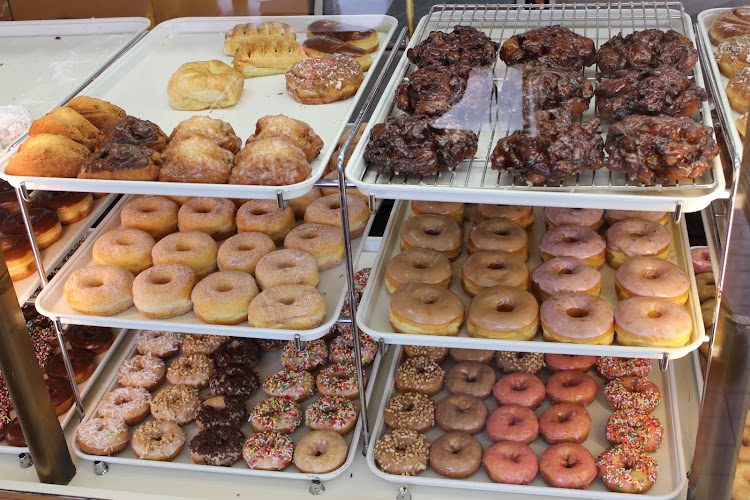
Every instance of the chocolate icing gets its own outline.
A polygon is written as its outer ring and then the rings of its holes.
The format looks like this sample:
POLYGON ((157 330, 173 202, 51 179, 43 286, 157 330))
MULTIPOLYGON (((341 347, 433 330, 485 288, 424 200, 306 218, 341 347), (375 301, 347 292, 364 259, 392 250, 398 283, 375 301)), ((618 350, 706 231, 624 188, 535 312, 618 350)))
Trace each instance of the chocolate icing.
POLYGON ((200 456, 205 460, 207 464, 216 465, 222 464, 228 462, 234 463, 240 458, 245 438, 244 434, 240 431, 231 427, 226 426, 210 427, 200 432, 190 441, 189 446, 190 452, 200 456))
POLYGON ((147 120, 141 120, 132 116, 128 116, 103 128, 99 133, 97 139, 98 145, 97 149, 101 149, 113 144, 130 144, 148 147, 160 152, 165 148, 167 140, 163 131, 155 124, 147 120))
POLYGON ((374 32, 373 30, 363 26, 328 20, 319 20, 312 23, 308 26, 307 30, 314 35, 322 35, 343 41, 358 40, 365 39, 371 36, 374 32))
POLYGON ((133 170, 145 167, 150 162, 150 158, 153 154, 153 149, 122 143, 124 144, 112 144, 92 154, 83 164, 81 171, 90 173, 97 172, 111 172, 125 170, 133 170))

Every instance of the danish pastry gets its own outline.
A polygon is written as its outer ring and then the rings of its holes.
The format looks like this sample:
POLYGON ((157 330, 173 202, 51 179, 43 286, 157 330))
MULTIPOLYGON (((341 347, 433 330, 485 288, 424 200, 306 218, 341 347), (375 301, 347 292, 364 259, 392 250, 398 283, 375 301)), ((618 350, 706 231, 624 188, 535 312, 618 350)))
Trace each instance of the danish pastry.
POLYGON ((97 149, 102 149, 111 144, 118 143, 123 143, 143 147, 147 147, 161 153, 166 147, 168 140, 166 135, 159 126, 154 123, 147 120, 142 120, 132 116, 128 116, 107 126, 100 130, 97 139, 97 149))
POLYGON ((307 37, 323 36, 351 44, 370 52, 376 51, 379 46, 379 38, 376 31, 367 27, 329 20, 318 20, 307 26, 307 37))
POLYGON ((32 122, 29 132, 29 136, 33 136, 45 133, 63 135, 82 145, 86 146, 92 152, 96 145, 96 140, 99 130, 85 118, 72 108, 64 107, 59 107, 54 109, 42 117, 32 122))
POLYGON ((730 78, 726 90, 727 97, 730 105, 733 109, 740 113, 745 113, 750 105, 750 67, 746 67, 734 73, 730 78))
POLYGON ((242 44, 261 39, 287 40, 292 41, 296 41, 296 35, 291 26, 285 23, 274 21, 269 22, 238 24, 225 33, 224 51, 227 56, 234 56, 238 47, 242 44))
POLYGON ((259 119, 256 124, 255 133, 247 139, 246 145, 258 140, 273 137, 278 137, 292 143, 301 149, 304 153, 308 162, 313 161, 319 154, 322 148, 323 144, 322 140, 307 123, 282 115, 268 115, 259 119))
POLYGON ((230 152, 220 147, 210 140, 200 136, 194 136, 186 139, 174 142, 164 154, 164 165, 159 174, 159 180, 169 182, 223 183, 227 183, 231 172, 234 155, 230 152))
POLYGON ((323 104, 349 98, 357 92, 364 78, 364 73, 360 65, 351 57, 339 54, 332 54, 324 57, 314 57, 303 60, 289 67, 286 72, 286 83, 287 91, 294 100, 303 104, 323 104))
POLYGON ((169 97, 171 108, 178 110, 200 110, 210 108, 222 108, 231 106, 237 103, 242 95, 244 84, 244 79, 240 73, 222 61, 215 60, 184 63, 170 78, 167 87, 167 93, 169 97))
POLYGON ((76 111, 94 125, 96 128, 100 129, 127 116, 126 112, 117 106, 107 101, 83 95, 72 98, 64 107, 70 108, 76 111))
POLYGON ((88 148, 62 135, 44 133, 27 138, 20 146, 16 155, 9 159, 6 169, 6 173, 12 175, 38 177, 77 177, 82 165, 91 153, 88 148))
POLYGON ((259 185, 287 185, 301 182, 310 177, 311 169, 302 150, 293 143, 278 137, 271 137, 263 139, 256 140, 249 143, 236 155, 233 169, 229 178, 229 183, 234 184, 259 185))
POLYGON ((301 46, 295 41, 260 38, 240 45, 234 55, 233 66, 243 77, 248 78, 278 74, 284 73, 289 66, 302 60, 304 56, 301 46))

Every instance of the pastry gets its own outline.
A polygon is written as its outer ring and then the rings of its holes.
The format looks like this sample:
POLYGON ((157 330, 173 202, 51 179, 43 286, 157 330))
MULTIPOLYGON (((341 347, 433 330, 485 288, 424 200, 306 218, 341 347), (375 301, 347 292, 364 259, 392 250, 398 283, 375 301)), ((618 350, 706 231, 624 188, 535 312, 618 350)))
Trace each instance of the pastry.
POLYGON ((141 120, 132 116, 128 116, 107 126, 100 130, 97 139, 97 149, 101 149, 111 144, 120 143, 131 144, 137 146, 150 148, 160 153, 164 151, 168 141, 166 134, 154 123, 147 120, 141 120))
POLYGON ((663 65, 670 65, 681 71, 687 71, 693 68, 698 60, 697 52, 688 38, 673 30, 648 29, 640 31, 636 31, 624 37, 620 34, 616 35, 600 47, 595 57, 596 63, 602 75, 611 75, 620 69, 639 68, 653 68, 663 65))
MULTIPOLYGON (((220 147, 234 154, 235 154, 242 148, 242 140, 236 135, 232 126, 228 123, 218 119, 211 118, 207 116, 196 115, 179 123, 172 132, 169 139, 171 145, 188 138, 195 136, 203 137, 210 140, 220 147)), ((171 149, 169 146, 165 151, 165 153, 171 149)))
POLYGON ((64 105, 76 111, 94 125, 96 128, 100 129, 127 116, 127 114, 124 110, 113 104, 103 100, 83 95, 73 98, 64 105))
POLYGON ((246 78, 282 74, 292 65, 302 60, 305 57, 301 47, 296 41, 259 38, 239 45, 235 53, 232 64, 236 71, 246 78))
POLYGON ((0 150, 7 147, 23 134, 27 132, 32 122, 32 115, 25 107, 15 105, 0 106, 0 150))
POLYGON ((379 39, 378 34, 375 30, 362 26, 329 20, 316 20, 307 27, 307 37, 323 36, 351 44, 370 52, 375 51, 379 46, 379 39))
POLYGON ((740 113, 745 113, 750 105, 750 67, 745 67, 736 72, 730 78, 726 90, 727 97, 730 105, 734 110, 740 113))
POLYGON ((91 151, 95 149, 97 135, 99 131, 94 125, 72 108, 63 107, 59 107, 54 109, 42 117, 34 121, 29 129, 29 136, 33 136, 46 133, 66 136, 76 142, 85 146, 91 151))
POLYGON ((348 56, 339 54, 333 54, 322 57, 316 57, 305 59, 289 67, 286 71, 286 87, 289 94, 294 100, 303 104, 323 104, 349 98, 357 92, 364 78, 364 73, 361 67, 355 60, 348 56))
POLYGON ((337 53, 351 57, 357 61, 365 72, 368 70, 372 63, 372 58, 369 52, 352 44, 324 36, 313 36, 305 40, 302 45, 302 49, 307 57, 318 57, 327 55, 337 53))
POLYGON ((579 71, 584 67, 592 65, 594 61, 595 45, 593 40, 578 34, 563 26, 547 26, 516 34, 505 41, 500 49, 499 57, 509 66, 534 61, 541 61, 545 63, 568 67, 579 71))
POLYGON ((750 6, 740 6, 720 13, 713 21, 708 29, 708 35, 711 42, 715 45, 719 45, 724 41, 731 38, 742 35, 750 34, 750 6))
POLYGON ((177 142, 165 151, 164 160, 164 165, 159 174, 159 181, 174 182, 221 183, 227 183, 231 172, 234 159, 234 154, 220 147, 210 140, 200 136, 194 136, 177 142))
POLYGON ((269 115, 259 118, 256 124, 255 133, 246 140, 246 146, 255 141, 271 137, 277 137, 289 142, 301 149, 305 154, 307 162, 312 162, 319 154, 323 146, 322 140, 307 123, 279 114, 281 115, 269 115))
POLYGON ((229 56, 234 56, 238 47, 242 44, 261 39, 283 40, 296 41, 296 36, 292 27, 285 23, 274 21, 269 22, 238 24, 225 33, 224 53, 229 56))
POLYGON ((29 177, 77 177, 82 165, 91 153, 88 148, 62 135, 50 134, 40 134, 28 138, 21 144, 16 155, 9 159, 6 169, 6 174, 29 177))
POLYGON ((171 108, 178 110, 197 110, 229 107, 237 103, 242 95, 244 84, 244 79, 240 73, 222 61, 215 60, 184 63, 170 78, 167 87, 167 91, 171 108))
POLYGON ((87 160, 82 164, 78 178, 126 180, 154 181, 158 179, 162 163, 160 154, 149 148, 136 146, 129 144, 118 144, 114 143, 91 154, 87 160))
POLYGON ((430 65, 435 64, 448 66, 463 60, 472 66, 489 66, 494 62, 499 44, 490 40, 485 34, 470 26, 456 25, 452 33, 447 33, 439 31, 432 31, 426 39, 407 51, 407 56, 411 62, 421 68, 430 65))
POLYGON ((229 183, 236 184, 263 185, 287 185, 301 182, 310 177, 311 170, 304 153, 300 148, 288 141, 278 137, 270 137, 263 139, 252 141, 241 150, 234 159, 234 167, 229 178, 229 183))
POLYGON ((745 67, 750 66, 750 38, 750 34, 731 38, 721 43, 718 47, 714 54, 721 73, 730 78, 736 72, 745 67))

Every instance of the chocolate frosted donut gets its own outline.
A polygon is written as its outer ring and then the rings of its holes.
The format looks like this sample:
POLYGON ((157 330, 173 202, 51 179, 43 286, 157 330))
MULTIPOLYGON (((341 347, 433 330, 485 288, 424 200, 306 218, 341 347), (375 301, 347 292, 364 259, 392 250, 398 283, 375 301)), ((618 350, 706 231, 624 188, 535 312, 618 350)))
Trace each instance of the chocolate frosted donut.
POLYGON ((483 430, 486 422, 489 411, 485 403, 477 397, 463 394, 452 394, 442 399, 437 403, 435 413, 436 420, 439 426, 447 432, 466 432, 470 434, 475 434, 483 430))
MULTIPOLYGON (((74 378, 76 383, 80 383, 88 379, 92 374, 95 368, 94 358, 91 353, 82 349, 70 349, 68 352, 73 371, 74 378)), ((51 358, 46 368, 46 373, 50 376, 68 380, 68 375, 63 360, 62 353, 58 353, 51 358)))
POLYGON ((241 398, 220 395, 211 397, 203 401, 196 414, 196 423, 201 430, 211 427, 218 426, 229 426, 237 428, 247 421, 248 412, 244 402, 241 398))
POLYGON ((214 352, 212 356, 217 367, 221 368, 229 366, 243 365, 252 368, 257 365, 260 360, 262 354, 257 342, 252 339, 243 339, 235 338, 229 340, 224 343, 214 352))
POLYGON ((73 348, 86 350, 95 356, 107 351, 112 344, 114 340, 112 329, 92 326, 75 325, 66 332, 67 338, 73 348))
POLYGON ((286 341, 282 340, 268 339, 255 339, 258 345, 262 351, 267 352, 271 352, 280 350, 286 345, 286 341))
POLYGON ((232 427, 224 426, 216 426, 201 431, 190 441, 189 446, 191 457, 196 464, 204 465, 225 466, 229 466, 237 462, 242 455, 242 450, 245 439, 244 434, 239 430, 232 427))
POLYGON ((104 127, 100 131, 97 137, 97 150, 102 149, 112 144, 129 144, 149 148, 161 153, 167 145, 168 139, 165 133, 155 124, 146 120, 141 120, 132 116, 127 117, 104 127))
POLYGON ((260 382, 257 374, 250 368, 239 366, 229 366, 215 371, 209 381, 209 386, 210 390, 213 395, 236 396, 246 399, 254 394, 260 386, 260 382))
POLYGON ((541 369, 545 367, 544 356, 540 353, 532 353, 508 351, 498 351, 495 355, 495 359, 500 369, 505 373, 526 372, 534 374, 538 373, 541 369))
POLYGON ((60 415, 68 410, 72 406, 74 397, 70 384, 65 380, 59 378, 51 377, 44 380, 53 405, 55 409, 56 415, 60 415))
POLYGON ((479 469, 482 460, 483 450, 479 441, 469 434, 461 432, 455 432, 442 435, 430 445, 429 462, 432 468, 440 475, 451 478, 467 478, 479 469))

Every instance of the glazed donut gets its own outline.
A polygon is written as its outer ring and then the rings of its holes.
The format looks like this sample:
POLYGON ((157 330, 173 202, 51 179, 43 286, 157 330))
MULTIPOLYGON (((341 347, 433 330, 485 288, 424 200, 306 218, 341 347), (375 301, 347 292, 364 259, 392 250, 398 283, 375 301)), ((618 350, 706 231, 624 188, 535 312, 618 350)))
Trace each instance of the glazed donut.
MULTIPOLYGON (((329 356, 332 363, 341 363, 354 364, 356 361, 354 349, 354 342, 353 333, 350 331, 337 336, 331 344, 329 351, 329 356)), ((363 332, 359 332, 360 355, 363 366, 368 365, 373 362, 378 350, 378 344, 371 338, 363 332)))
POLYGON ((467 250, 470 255, 480 251, 493 250, 500 250, 510 252, 519 256, 524 262, 528 260, 528 234, 520 225, 510 220, 504 219, 492 219, 480 223, 473 228, 469 235, 467 250))
POLYGON ((322 192, 320 188, 314 187, 303 196, 296 198, 290 199, 288 203, 288 207, 291 208, 296 219, 304 219, 304 212, 311 203, 322 196, 322 192))
POLYGON ((713 316, 715 312, 716 308, 716 299, 710 299, 701 304, 701 314, 703 323, 706 330, 712 327, 714 320, 713 316))
POLYGON ((286 235, 294 226, 294 212, 288 207, 280 211, 275 200, 249 200, 240 207, 237 211, 236 218, 236 222, 239 232, 259 232, 264 233, 269 236, 276 245, 282 244, 286 235))
POLYGON ((208 334, 204 335, 196 334, 185 334, 182 344, 182 350, 183 354, 189 354, 200 353, 210 355, 214 353, 222 344, 228 340, 228 337, 220 335, 212 335, 208 334))
POLYGON ((545 440, 552 445, 565 442, 571 442, 579 444, 586 440, 590 430, 591 422, 591 418, 587 410, 579 405, 575 404, 561 403, 553 406, 544 411, 539 418, 539 425, 540 433, 545 440))
POLYGON ((424 394, 412 392, 406 392, 390 398, 383 412, 385 424, 391 429, 406 428, 414 430, 420 433, 426 432, 433 427, 435 422, 434 418, 435 412, 433 402, 424 394))
POLYGON ((298 402, 305 400, 313 393, 315 384, 313 376, 307 371, 280 370, 267 378, 263 384, 263 390, 269 397, 286 397, 298 402))
POLYGON ((575 370, 586 373, 593 368, 597 361, 597 356, 581 355, 555 354, 548 353, 544 355, 544 360, 549 371, 554 372, 569 370, 575 370))
POLYGON ((661 399, 659 388, 654 384, 646 379, 629 376, 625 376, 611 381, 605 386, 604 395, 608 404, 612 410, 625 410, 634 409, 644 411, 650 413, 659 405, 661 399))
POLYGON ((323 224, 307 223, 298 226, 290 231, 284 239, 284 249, 294 249, 305 252, 314 256, 319 270, 326 270, 336 266, 345 259, 344 239, 342 230, 336 227, 323 224))
POLYGON ((626 299, 632 297, 658 297, 667 299, 679 305, 683 305, 687 302, 690 283, 687 273, 674 264, 663 259, 652 257, 634 257, 625 261, 617 270, 615 277, 615 289, 619 299, 626 299))
POLYGON ((655 459, 647 453, 630 446, 621 444, 604 451, 599 457, 596 464, 603 483, 610 491, 628 493, 645 493, 652 487, 658 476, 659 468, 655 459))
POLYGON ((463 362, 455 365, 446 373, 445 386, 448 391, 453 394, 468 394, 483 399, 489 396, 493 389, 496 380, 496 376, 494 370, 484 363, 476 362, 463 362))
POLYGON ((35 206, 54 211, 62 225, 68 225, 79 221, 83 219, 90 213, 93 206, 93 197, 91 193, 77 192, 55 192, 45 191, 35 198, 35 206))
POLYGON ((584 293, 570 293, 566 292, 549 297, 540 307, 540 319, 544 341, 607 345, 612 343, 614 339, 613 311, 610 305, 603 299, 597 296, 584 293))
POLYGON ((302 437, 295 447, 293 461, 295 466, 303 473, 324 474, 335 470, 342 466, 346 460, 348 449, 346 442, 339 433, 329 430, 314 430, 302 437))
POLYGON ((600 209, 564 208, 548 207, 544 208, 545 222, 548 230, 558 226, 567 225, 579 225, 591 228, 593 230, 598 232, 604 224, 604 210, 600 209))
POLYGON ((429 358, 438 363, 442 363, 446 358, 448 354, 448 349, 444 347, 420 346, 405 345, 403 348, 404 354, 408 357, 424 356, 429 358))
MULTIPOLYGON (((322 369, 317 376, 316 381, 316 387, 318 392, 323 396, 341 396, 350 399, 355 399, 359 397, 360 393, 357 377, 357 371, 354 364, 345 364, 332 364, 322 369)), ((363 381, 366 385, 365 374, 363 371, 363 381)))
POLYGON ((248 399, 257 391, 260 386, 260 382, 257 374, 250 368, 243 366, 229 366, 217 369, 209 380, 209 387, 211 394, 215 396, 220 395, 238 397, 244 399, 248 399))
POLYGON ((288 466, 292 461, 294 450, 294 445, 291 439, 288 435, 275 432, 267 432, 250 436, 245 442, 243 446, 243 458, 250 469, 267 470, 282 470, 288 466))
POLYGON ((691 256, 694 272, 696 274, 700 274, 708 272, 713 272, 713 267, 711 263, 710 254, 708 247, 699 247, 691 249, 691 256))
POLYGON ((481 465, 483 450, 479 441, 469 434, 461 432, 453 432, 442 435, 430 445, 429 462, 433 470, 444 477, 460 479, 469 477, 477 471, 481 465))
POLYGON ((124 206, 120 214, 122 226, 127 229, 140 229, 147 232, 156 240, 176 231, 178 224, 178 205, 170 199, 160 196, 146 196, 133 199, 124 206))
POLYGON ((441 391, 443 387, 445 378, 445 372, 434 360, 420 356, 419 357, 409 358, 402 362, 398 367, 395 373, 394 381, 397 388, 404 392, 415 392, 431 396, 435 395, 441 391))
POLYGON ((539 242, 539 247, 543 261, 562 256, 578 258, 588 265, 598 269, 605 263, 605 243, 601 236, 593 230, 587 227, 575 225, 557 226, 544 234, 539 242))
POLYGON ((468 295, 473 297, 488 288, 498 285, 512 286, 525 290, 529 283, 529 271, 523 260, 515 254, 499 250, 490 250, 475 253, 465 260, 461 267, 461 285, 468 295))
POLYGON ((200 430, 215 426, 230 426, 238 429, 243 423, 247 421, 248 413, 244 401, 240 398, 220 395, 218 396, 212 396, 202 402, 196 414, 195 420, 197 425, 200 430))
POLYGON ((658 223, 665 227, 669 219, 669 214, 666 212, 642 211, 618 210, 605 210, 605 219, 608 225, 614 225, 615 223, 623 220, 636 219, 659 222, 658 223))
POLYGON ((269 236, 261 232, 243 232, 230 237, 224 241, 218 249, 217 258, 218 267, 220 271, 241 271, 250 274, 254 276, 257 263, 262 257, 276 250, 276 246, 269 236))
POLYGON ((179 208, 178 215, 178 227, 180 232, 200 231, 207 234, 216 240, 220 241, 228 238, 236 232, 235 215, 235 205, 231 200, 224 198, 194 197, 190 199, 179 208))
POLYGON ((374 452, 374 460, 381 470, 389 474, 412 476, 416 475, 425 470, 427 466, 430 445, 423 435, 414 430, 405 428, 399 428, 383 436, 376 442, 374 452))
MULTIPOLYGON (((304 219, 305 223, 316 223, 334 226, 343 229, 341 214, 341 200, 339 194, 332 194, 317 199, 310 204, 305 211, 304 219)), ((359 197, 348 194, 346 195, 349 221, 350 238, 355 238, 361 236, 364 232, 370 216, 369 208, 366 203, 359 197)))
POLYGON ((262 356, 262 353, 257 342, 253 339, 235 338, 231 338, 226 341, 213 353, 212 357, 218 368, 223 368, 229 366, 242 366, 248 368, 254 368, 259 362, 262 356))
POLYGON ((255 269, 255 277, 261 290, 266 290, 274 286, 299 284, 317 287, 320 281, 317 264, 314 256, 304 251, 295 249, 283 249, 274 251, 262 257, 258 262, 255 269))
POLYGON ((12 281, 17 281, 32 275, 37 269, 36 263, 30 243, 27 237, 22 235, 16 235, 14 236, 4 236, 0 237, 0 250, 5 261, 12 281))
POLYGON ((162 264, 182 264, 191 268, 199 280, 216 270, 216 262, 218 246, 214 239, 202 232, 193 231, 187 232, 170 234, 156 243, 152 250, 152 259, 155 266, 162 264))
POLYGON ((475 211, 474 223, 477 224, 487 220, 502 219, 510 220, 516 223, 525 229, 531 227, 535 221, 534 207, 528 206, 502 205, 478 204, 475 211))
POLYGON ((575 257, 555 257, 537 266, 531 274, 531 287, 538 300, 543 302, 553 295, 565 292, 578 292, 599 296, 601 291, 601 273, 597 270, 575 257))
POLYGON ((545 361, 544 356, 540 353, 535 353, 508 351, 497 351, 494 355, 495 361, 502 372, 507 374, 519 372, 527 372, 535 375, 545 367, 545 361))
POLYGON ((167 386, 156 394, 151 401, 151 413, 155 420, 166 420, 171 421, 179 425, 184 425, 194 420, 201 401, 198 393, 198 389, 183 384, 167 386))
POLYGON ((111 418, 91 418, 90 420, 78 426, 76 433, 76 443, 80 450, 86 454, 102 456, 109 456, 122 450, 127 446, 129 438, 128 427, 121 419, 111 418))
POLYGON ((239 430, 235 428, 224 426, 215 426, 200 431, 199 433, 192 438, 189 444, 190 456, 194 463, 201 465, 224 466, 230 466, 239 460, 242 455, 242 451, 245 440, 244 434, 239 430))
POLYGON ((285 74, 287 93, 296 101, 302 104, 324 104, 349 98, 357 92, 364 78, 364 73, 359 63, 354 59, 346 55, 334 53, 319 57, 306 58, 288 67, 285 74))
POLYGON ((555 404, 562 403, 576 404, 584 407, 592 403, 596 398, 598 392, 598 388, 594 379, 586 374, 576 370, 559 371, 551 375, 546 384, 546 393, 548 398, 555 404))
POLYGON ((134 279, 133 274, 126 270, 116 266, 106 265, 94 265, 79 269, 70 274, 64 285, 64 297, 68 304, 76 311, 86 315, 109 316, 125 311, 133 305, 133 297, 131 290, 134 279))
POLYGON ((248 311, 248 320, 251 327, 296 330, 305 330, 315 328, 321 324, 325 318, 326 312, 325 300, 321 293, 314 287, 305 285, 279 285, 263 291, 256 296, 251 302, 248 311))
POLYGON ((410 217, 427 214, 445 216, 453 220, 460 225, 463 223, 465 204, 457 202, 424 201, 418 200, 412 200, 410 203, 410 217))
POLYGON ((549 447, 542 453, 539 464, 542 477, 547 484, 553 487, 575 489, 587 489, 597 474, 597 467, 594 458, 586 448, 576 443, 559 443, 549 447))
POLYGON ((151 252, 156 242, 153 237, 144 231, 137 229, 116 229, 102 234, 95 242, 92 248, 92 258, 96 264, 109 265, 114 265, 125 269, 136 275, 152 266, 151 252))
POLYGON ((73 325, 66 333, 67 340, 74 349, 82 349, 89 352, 93 355, 96 356, 105 352, 111 347, 114 341, 114 336, 111 328, 79 325, 73 325))
POLYGON ((137 458, 147 460, 170 461, 178 455, 182 448, 186 439, 186 435, 176 423, 169 421, 164 421, 154 420, 146 423, 139 427, 133 434, 131 441, 131 447, 137 458))
POLYGON ((121 366, 118 372, 117 381, 121 386, 130 387, 140 387, 150 392, 160 386, 164 380, 166 372, 164 362, 159 358, 150 354, 134 356, 125 362, 121 366))
POLYGON ((352 401, 340 396, 322 396, 305 410, 305 423, 310 430, 331 430, 341 435, 345 435, 353 429, 356 423, 358 414, 358 410, 356 406, 352 401))
POLYGON ((646 297, 635 297, 618 302, 614 312, 614 325, 617 342, 622 345, 640 346, 677 347, 686 345, 690 338, 692 331, 692 321, 689 313, 675 303, 665 299, 646 297))
POLYGON ((610 445, 625 444, 652 453, 658 449, 663 439, 663 428, 657 418, 644 411, 632 409, 628 410, 619 410, 613 413, 608 419, 605 428, 605 436, 610 445))
POLYGON ((151 394, 145 389, 141 387, 119 387, 106 394, 100 401, 96 410, 99 417, 103 418, 123 420, 128 427, 134 425, 145 419, 150 413, 151 394))
POLYGON ((299 405, 291 399, 283 397, 273 397, 262 401, 255 406, 249 418, 253 431, 257 433, 272 431, 278 432, 286 434, 291 434, 300 425, 302 418, 302 412, 299 405))
MULTIPOLYGON (((62 231, 62 227, 59 219, 55 213, 51 210, 43 208, 32 208, 28 210, 34 236, 36 242, 39 250, 45 249, 51 245, 61 237, 62 231)), ((22 212, 18 211, 5 218, 0 225, 0 233, 4 235, 25 235, 27 234, 22 212)))
POLYGON ((506 375, 498 380, 492 388, 492 393, 499 405, 515 405, 529 408, 533 410, 539 407, 543 402, 545 398, 545 386, 537 376, 527 372, 517 372, 506 375))
POLYGON ((387 291, 392 294, 397 289, 410 282, 419 282, 449 288, 452 280, 452 271, 449 259, 441 253, 431 249, 415 247, 402 252, 392 258, 386 269, 384 284, 387 291))
POLYGON ((469 305, 467 317, 467 325, 469 336, 474 337, 510 340, 531 340, 536 336, 539 325, 539 306, 535 298, 527 291, 514 287, 499 285, 483 291, 473 298, 469 305))
POLYGON ((438 252, 444 255, 451 261, 456 260, 462 251, 462 230, 459 224, 447 217, 440 215, 425 214, 410 218, 403 222, 400 228, 400 247, 402 251, 413 248, 427 248, 438 252))
POLYGON ((421 283, 411 282, 395 290, 391 296, 388 318, 391 325, 398 333, 457 336, 464 319, 464 305, 462 300, 452 292, 440 286, 421 283))
POLYGON ((493 445, 485 451, 482 460, 488 476, 492 481, 497 483, 526 485, 533 481, 539 470, 538 460, 534 452, 526 444, 509 441, 504 441, 493 445))
POLYGON ((715 45, 719 45, 726 40, 741 35, 750 34, 750 12, 747 6, 742 6, 729 9, 720 13, 712 22, 708 29, 709 40, 715 45))
POLYGON ((313 371, 324 366, 326 364, 329 352, 325 340, 319 339, 305 343, 301 350, 297 350, 292 342, 288 343, 283 347, 281 355, 281 363, 287 370, 294 371, 300 370, 313 371))
POLYGON ((452 348, 448 350, 452 358, 456 363, 467 362, 478 362, 487 364, 491 362, 495 355, 495 351, 489 350, 452 348))
POLYGON ((661 259, 666 259, 669 252, 671 238, 668 231, 657 222, 634 219, 630 219, 615 223, 606 231, 606 260, 609 265, 618 269, 628 258, 639 257, 657 257, 661 259))
POLYGON ((450 394, 439 401, 435 407, 435 418, 438 425, 447 432, 465 432, 473 435, 479 433, 484 429, 489 411, 485 403, 480 398, 465 394, 450 394))
POLYGON ((196 275, 189 266, 175 263, 165 263, 149 268, 138 275, 133 282, 133 303, 140 312, 147 317, 163 319, 177 317, 189 312, 192 308, 191 293, 196 282, 196 275))
POLYGON ((191 294, 192 307, 197 317, 205 323, 227 325, 240 323, 246 321, 248 308, 252 300, 259 292, 254 279, 250 274, 239 271, 221 271, 209 275, 204 278, 193 287, 191 294))
POLYGON ((538 436, 539 426, 538 422, 533 410, 523 406, 511 404, 507 404, 497 408, 492 412, 487 420, 487 433, 491 440, 495 442, 510 441, 519 442, 527 445, 535 440, 538 436))
POLYGON ((189 355, 183 355, 173 360, 167 371, 166 377, 168 382, 173 385, 182 384, 199 389, 207 388, 210 377, 214 370, 214 363, 209 357, 203 354, 191 354, 189 355))
POLYGON ((750 60, 750 34, 743 34, 726 40, 719 44, 714 54, 718 66, 720 70, 726 77, 730 77, 743 68, 750 66, 749 58, 750 60))
MULTIPOLYGON (((68 349, 68 354, 72 369, 75 382, 79 384, 87 380, 93 373, 96 367, 93 355, 89 352, 82 349, 68 349)), ((57 353, 50 358, 45 368, 45 372, 51 377, 69 380, 68 374, 63 360, 62 353, 57 353)))
POLYGON ((706 272, 696 275, 695 279, 698 292, 699 300, 702 303, 710 299, 716 298, 716 286, 713 272, 706 272))

